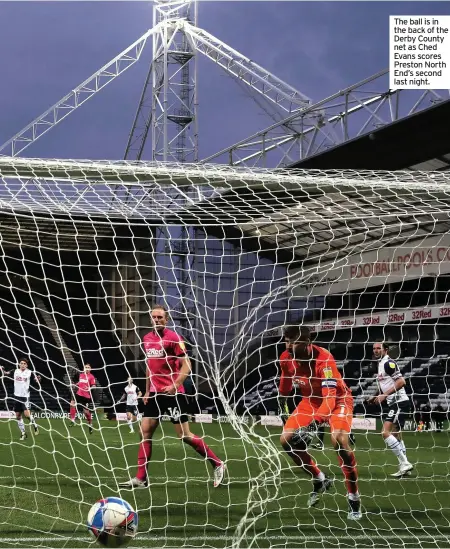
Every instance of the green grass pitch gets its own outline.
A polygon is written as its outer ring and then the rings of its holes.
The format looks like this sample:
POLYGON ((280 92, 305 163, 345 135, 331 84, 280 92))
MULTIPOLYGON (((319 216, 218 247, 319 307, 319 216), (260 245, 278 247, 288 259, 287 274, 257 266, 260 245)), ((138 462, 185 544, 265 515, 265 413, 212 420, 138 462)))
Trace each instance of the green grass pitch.
POLYGON ((344 483, 335 455, 330 449, 329 434, 325 439, 327 451, 313 453, 320 466, 336 478, 335 489, 323 497, 318 509, 308 510, 305 503, 312 484, 302 473, 295 470, 279 449, 279 427, 257 427, 253 433, 243 439, 229 424, 192 424, 192 431, 205 437, 206 442, 228 463, 228 478, 224 486, 213 489, 211 468, 189 447, 177 440, 171 423, 163 423, 154 440, 152 461, 149 468, 151 486, 148 490, 120 491, 116 483, 134 476, 139 435, 129 433, 126 425, 103 421, 95 424, 96 431, 90 436, 86 426, 70 428, 64 420, 40 420, 40 434, 35 438, 27 424, 28 440, 20 442, 16 421, 1 420, 0 426, 0 547, 35 547, 78 548, 91 546, 84 523, 90 506, 101 497, 120 495, 139 511, 139 534, 131 547, 223 547, 231 545, 236 528, 246 513, 249 501, 254 503, 243 526, 240 547, 286 547, 348 548, 353 547, 440 548, 450 546, 449 433, 405 433, 409 460, 417 465, 412 477, 402 480, 390 479, 389 474, 397 470, 395 456, 386 450, 379 434, 357 434, 356 454, 365 516, 359 523, 348 522, 344 483), (257 505, 261 499, 268 500, 266 505, 257 505))

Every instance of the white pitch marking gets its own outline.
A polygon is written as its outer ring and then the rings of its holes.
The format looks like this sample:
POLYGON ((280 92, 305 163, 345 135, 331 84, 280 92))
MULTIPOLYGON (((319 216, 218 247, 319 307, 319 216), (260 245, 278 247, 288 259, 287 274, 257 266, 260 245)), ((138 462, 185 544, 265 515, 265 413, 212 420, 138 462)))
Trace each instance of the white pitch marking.
MULTIPOLYGON (((229 541, 236 538, 232 536, 188 536, 184 537, 176 536, 144 535, 136 535, 136 542, 143 541, 187 541, 191 540, 206 541, 229 541)), ((445 540, 450 541, 450 536, 440 535, 432 535, 428 536, 420 535, 391 535, 393 534, 383 535, 361 535, 351 536, 352 540, 385 540, 389 539, 408 540, 445 540)), ((92 541, 92 537, 83 536, 35 537, 25 537, 1 538, 1 542, 16 542, 21 541, 30 542, 46 541, 54 542, 63 541, 83 542, 92 541)), ((337 541, 342 538, 336 536, 308 535, 304 536, 284 535, 286 536, 276 535, 264 535, 264 539, 277 540, 317 541, 337 541)), ((239 539, 251 540, 256 539, 250 535, 239 539)))

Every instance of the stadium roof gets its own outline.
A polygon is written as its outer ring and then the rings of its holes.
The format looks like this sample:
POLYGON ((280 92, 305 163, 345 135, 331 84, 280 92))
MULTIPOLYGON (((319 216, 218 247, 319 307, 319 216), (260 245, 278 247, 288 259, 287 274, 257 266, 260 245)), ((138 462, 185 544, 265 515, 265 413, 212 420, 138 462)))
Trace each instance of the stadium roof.
POLYGON ((450 100, 446 100, 419 112, 375 130, 371 133, 332 148, 320 154, 305 159, 290 166, 292 168, 313 169, 396 170, 410 169, 423 171, 434 170, 446 170, 450 168, 450 100))

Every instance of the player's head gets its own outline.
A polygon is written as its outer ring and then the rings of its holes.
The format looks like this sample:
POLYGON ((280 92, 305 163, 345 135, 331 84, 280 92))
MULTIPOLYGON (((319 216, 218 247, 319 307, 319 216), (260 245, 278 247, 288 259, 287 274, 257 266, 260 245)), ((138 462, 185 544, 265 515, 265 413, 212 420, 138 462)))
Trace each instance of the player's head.
POLYGON ((22 371, 28 368, 28 360, 25 358, 21 358, 19 362, 19 367, 22 371))
POLYGON ((379 360, 388 354, 389 350, 389 345, 385 342, 381 340, 377 340, 373 345, 373 356, 377 359, 379 360))
POLYGON ((309 328, 305 326, 289 326, 284 331, 284 337, 287 351, 288 349, 295 358, 305 359, 310 357, 311 353, 311 333, 309 328))
POLYGON ((128 384, 131 386, 133 383, 133 379, 134 378, 130 377, 128 379, 128 384))
POLYGON ((166 326, 168 322, 168 313, 165 307, 161 305, 153 305, 151 312, 151 317, 154 329, 158 331, 163 331, 166 326))
POLYGON ((88 374, 89 373, 91 372, 91 368, 92 369, 90 364, 88 363, 87 362, 84 366, 84 372, 88 374))

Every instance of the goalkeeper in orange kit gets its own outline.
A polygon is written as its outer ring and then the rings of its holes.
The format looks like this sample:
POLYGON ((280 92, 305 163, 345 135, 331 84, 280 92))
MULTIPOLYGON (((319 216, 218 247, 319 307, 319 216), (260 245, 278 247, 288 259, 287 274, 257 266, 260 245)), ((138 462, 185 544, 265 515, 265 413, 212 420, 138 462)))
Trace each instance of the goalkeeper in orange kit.
POLYGON ((303 327, 290 327, 285 330, 286 349, 280 357, 281 374, 280 387, 280 399, 290 396, 294 382, 298 387, 303 399, 286 421, 280 441, 283 448, 295 463, 313 477, 313 492, 309 495, 308 506, 313 508, 318 502, 321 494, 329 490, 334 481, 324 475, 308 452, 308 446, 316 435, 320 425, 327 422, 330 427, 332 444, 336 450, 347 488, 349 509, 348 520, 358 520, 362 517, 360 495, 358 489, 358 477, 354 454, 349 444, 353 412, 353 399, 350 390, 342 379, 332 355, 325 349, 311 343, 310 329, 303 327))

